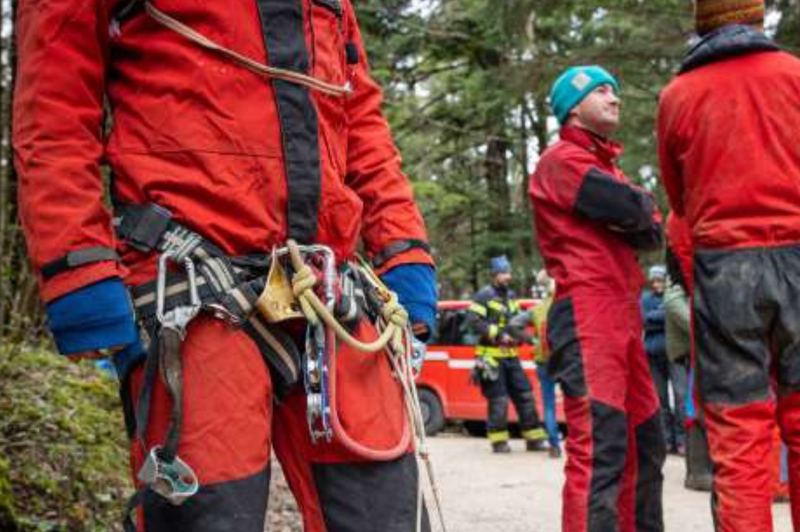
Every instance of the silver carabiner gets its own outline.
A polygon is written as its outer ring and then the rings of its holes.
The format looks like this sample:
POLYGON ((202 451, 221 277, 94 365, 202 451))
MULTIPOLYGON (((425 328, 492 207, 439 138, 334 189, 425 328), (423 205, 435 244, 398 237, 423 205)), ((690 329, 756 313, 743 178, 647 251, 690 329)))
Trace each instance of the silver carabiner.
POLYGON ((183 339, 189 322, 200 312, 201 304, 197 284, 196 269, 194 263, 190 257, 185 257, 182 261, 187 277, 190 301, 188 305, 179 305, 165 313, 166 297, 166 283, 168 263, 173 257, 172 253, 166 252, 159 256, 157 277, 156 296, 156 317, 162 327, 177 330, 183 339))

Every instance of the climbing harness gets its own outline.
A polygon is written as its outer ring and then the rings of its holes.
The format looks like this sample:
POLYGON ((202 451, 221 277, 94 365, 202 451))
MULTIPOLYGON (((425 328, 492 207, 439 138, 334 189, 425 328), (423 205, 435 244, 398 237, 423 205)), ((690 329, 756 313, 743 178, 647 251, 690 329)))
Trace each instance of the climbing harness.
MULTIPOLYGON (((302 378, 306 398, 308 431, 314 443, 335 439, 354 454, 369 460, 393 460, 403 455, 412 446, 429 479, 442 527, 445 531, 438 490, 433 475, 414 381, 416 364, 424 354, 414 348, 407 313, 365 261, 344 263, 338 269, 333 251, 325 245, 299 245, 293 241, 267 255, 231 257, 193 231, 175 222, 170 212, 157 205, 119 205, 115 224, 118 237, 139 251, 159 253, 156 281, 131 288, 133 303, 143 328, 150 335, 150 349, 145 364, 143 387, 136 406, 136 437, 147 457, 137 476, 143 485, 130 500, 126 514, 126 532, 135 530, 130 514, 142 503, 146 491, 154 491, 173 504, 182 504, 199 490, 196 474, 177 454, 182 416, 182 382, 180 349, 188 325, 201 312, 206 312, 233 325, 241 327, 255 340, 270 368, 279 399, 302 378), (403 401, 408 419, 396 444, 388 449, 373 449, 352 438, 340 420, 337 405, 337 345, 339 341, 364 353, 384 353, 403 392, 403 401), (150 398, 159 371, 173 404, 171 418, 164 444, 147 449, 144 436, 148 421, 150 398), (305 349, 302 356, 294 342, 277 324, 298 317, 306 320, 305 349), (365 316, 374 323, 379 337, 370 343, 360 340, 347 329, 365 316)), ((418 482, 418 525, 422 515, 422 482, 418 482)))

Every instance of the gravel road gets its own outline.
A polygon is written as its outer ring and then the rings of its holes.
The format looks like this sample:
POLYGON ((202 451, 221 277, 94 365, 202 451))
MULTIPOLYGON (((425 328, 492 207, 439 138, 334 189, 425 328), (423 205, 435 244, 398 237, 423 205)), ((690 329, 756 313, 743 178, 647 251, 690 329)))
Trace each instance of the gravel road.
MULTIPOLYGON (((525 453, 522 440, 512 440, 513 453, 506 455, 491 455, 486 440, 458 435, 446 434, 429 440, 440 488, 443 493, 443 504, 449 532, 556 532, 560 530, 561 494, 564 461, 551 459, 544 453, 525 453)), ((666 532, 713 532, 708 493, 690 491, 683 488, 684 463, 682 458, 669 456, 665 469, 664 507, 666 532)), ((792 530, 788 503, 773 506, 775 532, 788 532, 792 530)))
MULTIPOLYGON (((428 440, 442 497, 448 532, 559 532, 564 461, 551 459, 544 453, 525 453, 522 440, 512 440, 513 453, 506 455, 494 455, 489 452, 488 444, 484 439, 455 434, 444 434, 428 440)), ((665 467, 665 532, 713 532, 709 507, 709 494, 685 490, 683 486, 684 465, 682 458, 670 456, 665 467)), ((301 528, 294 503, 277 466, 274 472, 269 514, 270 532, 301 532, 301 528)), ((773 506, 775 519, 774 532, 788 532, 792 530, 788 503, 773 506)), ((434 532, 440 530, 434 525, 434 532)))

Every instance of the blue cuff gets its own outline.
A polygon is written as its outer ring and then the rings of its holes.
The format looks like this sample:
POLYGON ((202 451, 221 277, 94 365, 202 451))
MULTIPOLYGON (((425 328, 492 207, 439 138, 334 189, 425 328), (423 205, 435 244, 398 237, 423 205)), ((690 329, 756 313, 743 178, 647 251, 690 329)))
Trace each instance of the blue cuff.
POLYGON ((139 340, 130 299, 122 282, 119 278, 110 278, 69 293, 49 303, 46 308, 49 327, 53 334, 59 351, 66 355, 118 346, 126 346, 139 340))
POLYGON ((128 373, 134 366, 145 359, 147 353, 140 339, 137 337, 136 341, 121 351, 115 354, 112 359, 117 376, 120 381, 124 380, 128 373))
POLYGON ((431 332, 435 329, 437 296, 436 277, 435 270, 428 264, 401 264, 384 273, 381 278, 388 288, 396 293, 400 302, 409 314, 411 323, 425 323, 431 332))

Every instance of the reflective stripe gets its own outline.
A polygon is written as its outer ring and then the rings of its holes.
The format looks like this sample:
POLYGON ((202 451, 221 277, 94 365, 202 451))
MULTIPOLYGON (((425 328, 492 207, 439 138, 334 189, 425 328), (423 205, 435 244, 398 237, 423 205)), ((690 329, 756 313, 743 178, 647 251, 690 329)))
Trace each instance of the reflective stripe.
POLYGON ((490 339, 494 339, 498 334, 499 333, 499 329, 498 325, 490 325, 488 331, 488 336, 490 339))
POLYGON ((425 355, 425 361, 446 361, 450 360, 450 356, 447 352, 437 351, 427 351, 425 355))
MULTIPOLYGON (((448 360, 448 368, 459 370, 468 370, 474 368, 476 364, 476 360, 468 360, 457 359, 453 360, 448 360)), ((525 361, 521 361, 522 369, 529 370, 535 370, 536 366, 533 362, 525 361)))
POLYGON ((487 308, 482 305, 473 302, 468 309, 468 311, 475 313, 484 318, 488 317, 487 316, 487 308))
POLYGON ((501 431, 487 431, 487 437, 490 442, 493 443, 508 441, 510 437, 510 433, 506 429, 501 431))
POLYGON ((528 441, 538 441, 545 440, 547 437, 545 430, 541 428, 536 428, 538 429, 533 429, 522 431, 521 434, 523 438, 528 441))
POLYGON ((480 357, 496 359, 513 358, 518 357, 518 353, 517 348, 487 346, 476 346, 476 355, 480 357))
POLYGON ((508 310, 506 306, 501 303, 497 302, 499 301, 492 300, 487 303, 488 308, 492 310, 494 310, 501 313, 506 313, 508 310))

